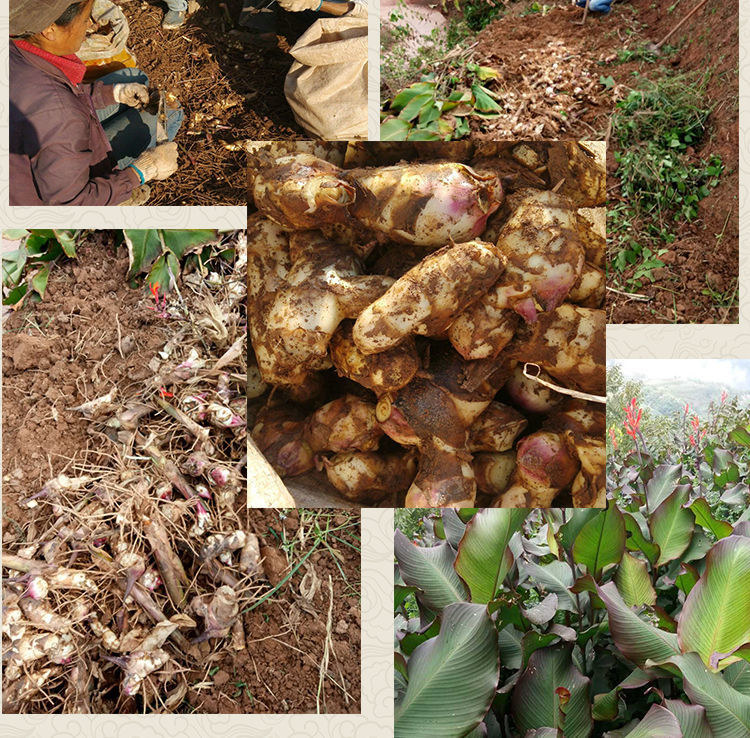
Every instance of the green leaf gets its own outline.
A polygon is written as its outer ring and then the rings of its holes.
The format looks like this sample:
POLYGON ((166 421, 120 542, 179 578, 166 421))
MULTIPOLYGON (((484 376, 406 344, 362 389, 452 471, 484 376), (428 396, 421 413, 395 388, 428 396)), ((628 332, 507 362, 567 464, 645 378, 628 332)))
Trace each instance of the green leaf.
POLYGON ((430 104, 426 105, 420 110, 419 119, 419 125, 422 126, 426 125, 440 118, 441 112, 441 105, 437 102, 433 100, 430 104))
POLYGON ((613 503, 607 509, 599 511, 598 515, 587 522, 576 537, 573 547, 573 557, 576 563, 587 567, 587 571, 598 581, 605 566, 618 563, 622 557, 625 547, 625 527, 623 517, 619 510, 613 503))
POLYGON ((656 601, 656 593, 654 589, 645 563, 636 558, 627 552, 623 556, 615 576, 615 583, 627 606, 654 605, 656 601))
POLYGON ((199 251, 208 243, 218 243, 219 239, 216 230, 209 230, 190 229, 186 230, 162 230, 161 232, 164 242, 164 246, 180 260, 188 253, 199 251))
MULTIPOLYGON (((635 516, 629 513, 623 513, 626 530, 626 545, 629 550, 643 552, 651 565, 654 565, 660 554, 659 547, 651 541, 646 538, 640 525, 635 516)), ((636 513, 637 517, 642 519, 641 513, 636 513)))
POLYGON ((654 566, 659 566, 677 558, 687 549, 692 538, 694 527, 694 516, 682 506, 688 501, 690 485, 679 485, 652 513, 649 523, 653 541, 660 547, 660 554, 654 566))
POLYGON ((679 573, 675 581, 678 588, 686 595, 688 595, 698 580, 700 575, 696 569, 688 563, 681 563, 679 573))
POLYGON ((44 299, 50 270, 50 266, 44 266, 31 278, 31 287, 39 294, 40 298, 44 299))
POLYGON ((408 656, 420 645, 431 638, 435 637, 439 633, 440 627, 440 621, 437 617, 424 632, 414 632, 405 634, 400 641, 400 647, 404 654, 408 656))
POLYGON ((380 127, 380 137, 381 141, 401 141, 406 140, 406 137, 412 126, 406 121, 396 118, 390 118, 382 123, 380 127))
POLYGON ((415 587, 411 587, 398 584, 394 584, 394 612, 397 610, 409 595, 415 593, 418 589, 415 587))
POLYGON ((19 240, 25 236, 28 235, 29 231, 22 229, 10 229, 1 231, 5 239, 10 241, 19 240))
POLYGON ((406 106, 415 97, 431 93, 434 97, 436 87, 434 82, 419 82, 403 90, 396 95, 391 103, 390 108, 393 110, 400 110, 406 106))
POLYGON ((54 235, 66 255, 70 258, 76 258, 76 242, 75 238, 77 231, 55 230, 54 235))
POLYGON ((651 512, 656 510, 667 497, 673 493, 682 475, 682 464, 674 465, 663 464, 656 467, 651 478, 646 485, 646 494, 651 512))
POLYGON ((678 623, 678 638, 682 652, 697 652, 705 664, 714 672, 740 658, 731 654, 750 640, 750 618, 737 615, 750 612, 750 539, 737 536, 729 536, 716 543, 707 555, 705 571, 686 598, 678 623))
POLYGON ((594 696, 592 712, 594 720, 610 721, 615 719, 619 711, 618 706, 620 692, 627 689, 641 688, 650 682, 651 678, 645 671, 635 668, 624 680, 608 693, 598 694, 594 696))
POLYGON ((407 136, 407 141, 435 141, 441 138, 439 134, 428 130, 412 129, 407 136))
POLYGON ((683 738, 712 738, 712 732, 707 721, 705 709, 699 705, 689 705, 679 700, 675 700, 665 699, 664 706, 677 718, 683 738))
POLYGON ((560 639, 560 636, 554 633, 547 633, 543 634, 533 630, 531 630, 524 634, 521 640, 522 658, 521 668, 525 669, 532 655, 541 648, 546 648, 560 639))
POLYGON ((28 289, 28 283, 24 283, 19 285, 10 291, 2 301, 2 305, 16 305, 26 296, 28 289))
POLYGON ((628 738, 674 738, 681 735, 680 725, 675 715, 665 708, 659 705, 652 705, 645 716, 632 731, 627 733, 628 738))
POLYGON ((741 660, 730 665, 723 671, 723 676, 727 684, 744 695, 750 697, 750 663, 744 660, 741 660))
POLYGON ((457 549, 466 528, 466 524, 461 519, 454 508, 442 508, 441 514, 446 538, 452 548, 457 549))
POLYGON ((743 446, 750 447, 750 427, 746 427, 738 426, 735 430, 731 431, 729 435, 730 439, 743 446))
POLYGON ((703 528, 709 531, 719 540, 731 535, 733 530, 731 524, 725 521, 717 520, 713 515, 710 506, 705 498, 696 498, 689 506, 689 510, 694 516, 695 522, 703 528))
POLYGON ((148 272, 154 262, 162 254, 162 246, 161 241, 156 230, 150 229, 141 229, 137 230, 123 230, 124 239, 128 249, 129 261, 129 269, 125 279, 128 280, 143 272, 148 272))
POLYGON ((721 675, 707 670, 698 653, 685 653, 687 654, 672 657, 668 662, 678 667, 683 677, 683 689, 692 703, 703 706, 711 729, 716 737, 731 736, 735 738, 750 738, 750 698, 730 686, 724 680, 721 675))
POLYGON ((466 599, 466 590, 454 568, 455 553, 446 542, 433 547, 422 548, 413 545, 401 531, 395 530, 394 551, 404 583, 416 587, 423 593, 421 598, 432 611, 439 612, 449 604, 466 599))
POLYGON ((560 542, 563 548, 567 550, 571 548, 578 534, 587 522, 598 515, 601 511, 595 508, 571 508, 564 511, 568 519, 559 529, 560 542))
POLYGON ((493 599, 509 569, 508 559, 506 551, 509 542, 514 533, 519 530, 528 514, 528 509, 519 509, 488 508, 479 511, 467 525, 459 546, 454 568, 470 589, 472 602, 486 603, 493 599))
POLYGON ((158 285, 160 293, 166 293, 170 291, 175 287, 180 268, 177 258, 171 253, 164 253, 154 263, 147 277, 147 281, 149 285, 158 285))
POLYGON ((511 711, 515 724, 521 735, 539 728, 560 728, 566 738, 586 738, 591 734, 593 724, 588 694, 589 680, 576 668, 571 659, 572 646, 557 646, 538 650, 532 654, 527 667, 521 674, 511 697, 511 711), (561 705, 560 689, 570 693, 566 705, 561 705))
POLYGON ((643 620, 627 606, 613 581, 597 587, 599 595, 607 609, 610 633, 621 654, 642 668, 647 660, 665 661, 679 652, 678 639, 676 635, 658 629, 643 620))
POLYGON ((501 112, 502 108, 493 98, 489 93, 489 90, 481 85, 477 84, 472 84, 471 89, 474 99, 474 106, 475 110, 487 113, 492 113, 501 112))
POLYGON ((535 585, 549 592, 553 592, 558 595, 558 608, 564 610, 575 612, 577 608, 574 598, 569 589, 573 584, 573 574, 569 565, 565 562, 554 560, 542 566, 531 561, 524 561, 520 565, 524 572, 534 581, 535 585))
POLYGON ((522 646, 521 646, 523 634, 512 625, 510 624, 498 630, 498 640, 500 659, 501 664, 504 668, 513 670, 520 669, 522 664, 522 646))
POLYGON ((485 606, 461 602, 448 605, 443 612, 443 623, 439 635, 417 647, 408 662, 408 685, 401 701, 396 704, 394 719, 394 738, 453 738, 464 735, 475 728, 485 715, 494 697, 499 675, 497 632, 485 606))
POLYGON ((398 117, 403 120, 408 121, 412 121, 418 117, 423 107, 432 103, 434 103, 434 96, 430 94, 426 94, 424 95, 417 95, 399 112, 398 117))

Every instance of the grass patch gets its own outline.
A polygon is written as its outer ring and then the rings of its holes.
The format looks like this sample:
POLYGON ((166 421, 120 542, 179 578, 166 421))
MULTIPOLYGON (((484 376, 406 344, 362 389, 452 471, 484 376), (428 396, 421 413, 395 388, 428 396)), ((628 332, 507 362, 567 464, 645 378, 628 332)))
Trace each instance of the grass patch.
POLYGON ((694 220, 698 214, 698 203, 716 186, 723 171, 721 159, 715 155, 708 160, 697 159, 694 152, 703 139, 711 108, 706 106, 706 88, 711 73, 670 74, 664 69, 664 76, 657 81, 641 78, 635 88, 617 104, 612 121, 612 132, 616 148, 615 157, 618 164, 616 175, 621 184, 622 202, 608 212, 608 234, 610 238, 611 268, 616 276, 629 272, 625 285, 629 291, 638 291, 646 280, 653 281, 653 271, 665 265, 659 258, 676 239, 676 229, 681 222, 694 220))

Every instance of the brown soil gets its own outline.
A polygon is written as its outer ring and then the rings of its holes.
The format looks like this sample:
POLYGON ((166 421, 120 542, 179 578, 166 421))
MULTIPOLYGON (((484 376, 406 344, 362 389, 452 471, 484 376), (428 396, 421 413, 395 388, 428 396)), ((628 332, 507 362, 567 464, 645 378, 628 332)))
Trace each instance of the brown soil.
MULTIPOLYGON (((238 654, 219 653, 215 659, 209 658, 203 671, 195 671, 191 676, 197 683, 206 678, 207 669, 214 686, 208 690, 196 689, 188 694, 188 701, 201 712, 238 713, 313 713, 317 711, 318 688, 326 638, 330 600, 329 575, 333 586, 333 602, 329 664, 320 694, 320 712, 356 714, 360 712, 360 636, 361 620, 360 597, 360 556, 348 546, 330 540, 347 581, 343 579, 331 553, 326 549, 319 548, 284 586, 280 593, 245 615, 244 624, 248 649, 238 654), (300 593, 300 582, 310 568, 321 584, 310 603, 300 593)), ((259 535, 266 576, 273 586, 283 579, 292 568, 283 551, 278 547, 280 539, 292 540, 298 532, 300 510, 281 511, 256 509, 248 511, 249 529, 259 535)), ((330 513, 331 528, 358 520, 356 513, 330 513)), ((308 541, 296 557, 295 562, 308 551, 312 541, 308 541)), ((357 545, 350 531, 342 536, 357 545)), ((352 531, 359 537, 358 526, 352 531)))
POLYGON ((91 437, 88 432, 90 425, 79 412, 69 409, 108 392, 116 384, 122 394, 152 374, 146 364, 167 339, 165 322, 148 309, 147 291, 129 288, 125 281, 128 264, 126 248, 114 250, 112 232, 102 231, 91 235, 79 248, 79 259, 52 270, 44 302, 20 309, 9 317, 3 328, 3 431, 2 436, 4 525, 24 514, 14 505, 17 497, 36 493, 45 481, 64 471, 73 462, 107 463, 106 451, 101 453, 102 441, 91 437), (118 324, 122 341, 135 347, 122 358, 118 350, 118 324))
MULTIPOLYGON (((609 118, 614 102, 628 93, 635 73, 656 79, 665 65, 677 73, 710 69, 707 102, 714 107, 704 140, 694 153, 697 160, 719 155, 726 168, 718 186, 700 203, 698 219, 678 227, 676 242, 662 259, 668 266, 640 291, 652 299, 645 303, 609 293, 608 318, 610 323, 635 323, 690 322, 729 323, 738 321, 738 309, 722 307, 709 295, 701 294, 709 281, 716 292, 732 294, 737 287, 739 223, 738 194, 738 15, 736 3, 711 0, 667 41, 678 50, 655 63, 636 61, 617 63, 618 49, 640 50, 646 43, 660 41, 695 4, 682 1, 671 14, 664 5, 646 0, 617 1, 609 17, 590 16, 584 28, 576 24, 583 11, 573 7, 556 7, 546 14, 509 15, 492 23, 479 34, 475 57, 501 71, 500 80, 492 85, 515 94, 516 104, 510 115, 486 126, 473 123, 477 137, 516 137, 516 133, 506 131, 509 122, 524 124, 532 137, 590 138, 599 139, 609 137, 609 118), (600 76, 613 77, 615 85, 608 90, 598 83, 600 76), (550 96, 545 93, 550 84, 557 89, 564 88, 568 94, 550 96), (566 119, 559 115, 560 107, 569 113, 566 119), (550 69, 552 58, 558 67, 550 69)), ((613 202, 618 199, 617 179, 612 176, 608 189, 613 202)), ((611 146, 609 172, 613 174, 616 167, 611 146)))
POLYGON ((151 86, 166 90, 176 96, 185 111, 185 118, 176 139, 180 154, 180 171, 167 180, 153 184, 149 205, 245 205, 244 177, 247 157, 240 143, 244 140, 272 140, 304 137, 283 94, 284 79, 293 60, 287 52, 305 29, 305 21, 291 13, 280 13, 279 35, 275 46, 264 46, 238 22, 242 0, 225 0, 232 22, 228 22, 220 3, 203 1, 203 5, 180 30, 164 31, 161 26, 165 6, 157 2, 131 2, 121 4, 130 26, 129 49, 136 55, 138 65, 149 77, 151 86))

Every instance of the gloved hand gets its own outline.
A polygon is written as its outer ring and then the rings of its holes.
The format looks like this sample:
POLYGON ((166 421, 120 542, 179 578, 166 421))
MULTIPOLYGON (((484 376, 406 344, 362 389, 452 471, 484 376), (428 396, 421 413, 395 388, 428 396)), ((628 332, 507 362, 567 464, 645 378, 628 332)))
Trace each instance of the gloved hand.
MULTIPOLYGON (((594 12, 609 13, 612 0, 590 0, 589 10, 594 12)), ((585 7, 586 3, 586 0, 577 0, 577 5, 580 7, 585 7)))
POLYGON ((321 4, 321 0, 278 0, 278 4, 284 9, 291 12, 301 12, 307 10, 318 10, 321 4))
POLYGON ((113 92, 115 101, 128 106, 136 108, 143 108, 149 103, 149 94, 148 87, 140 83, 122 83, 115 84, 113 92))
POLYGON ((143 183, 153 179, 160 180, 165 179, 177 171, 178 165, 178 153, 177 144, 173 142, 168 142, 156 146, 143 152, 131 165, 141 172, 143 176, 143 183))

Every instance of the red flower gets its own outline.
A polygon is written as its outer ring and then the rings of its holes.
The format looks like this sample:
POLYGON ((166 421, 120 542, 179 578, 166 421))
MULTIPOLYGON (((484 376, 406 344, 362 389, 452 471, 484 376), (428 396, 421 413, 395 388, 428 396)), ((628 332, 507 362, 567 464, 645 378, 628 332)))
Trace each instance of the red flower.
POLYGON ((684 407, 684 412, 685 418, 689 412, 689 403, 686 403, 684 407))
POLYGON ((721 396, 721 404, 724 404, 728 396, 728 393, 724 390, 723 389, 721 396))
POLYGON ((618 446, 615 431, 613 427, 612 427, 610 428, 609 429, 609 433, 611 440, 614 449, 617 450, 618 446))
POLYGON ((689 437, 689 441, 692 446, 695 446, 696 444, 694 436, 691 434, 689 437))
POLYGON ((698 430, 700 422, 697 416, 694 415, 691 420, 691 424, 694 430, 698 430))
POLYGON ((628 435, 635 440, 642 414, 642 409, 637 408, 637 402, 636 398, 632 398, 630 404, 624 408, 626 415, 626 419, 624 423, 625 428, 628 435))

